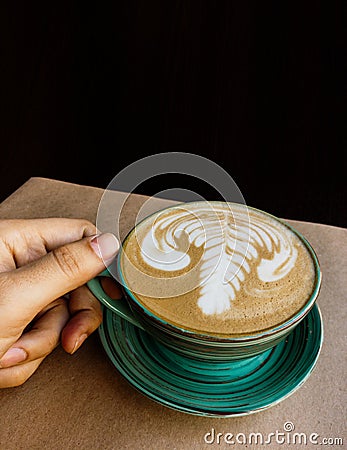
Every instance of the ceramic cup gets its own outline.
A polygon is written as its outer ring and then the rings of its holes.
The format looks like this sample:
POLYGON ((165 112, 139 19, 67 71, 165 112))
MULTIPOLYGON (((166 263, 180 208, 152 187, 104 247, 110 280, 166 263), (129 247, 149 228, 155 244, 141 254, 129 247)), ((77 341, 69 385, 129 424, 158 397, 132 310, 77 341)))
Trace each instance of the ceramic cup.
MULTIPOLYGON (((167 322, 150 311, 140 303, 128 286, 122 273, 121 262, 123 254, 122 246, 116 262, 119 279, 122 281, 124 296, 121 300, 115 300, 109 297, 103 289, 100 281, 102 276, 113 277, 107 269, 97 277, 88 282, 88 287, 103 305, 114 313, 150 334, 154 338, 158 340, 179 355, 202 361, 222 362, 247 358, 258 355, 271 348, 287 337, 306 316, 314 305, 320 290, 321 280, 321 272, 318 259, 313 249, 307 240, 296 230, 291 226, 285 223, 299 238, 308 250, 314 264, 315 276, 314 288, 311 295, 307 300, 303 307, 287 320, 279 325, 263 331, 247 335, 233 336, 219 336, 201 333, 185 329, 167 322)), ((132 231, 129 232, 123 243, 125 243, 132 231)), ((141 222, 135 226, 141 226, 141 222)))

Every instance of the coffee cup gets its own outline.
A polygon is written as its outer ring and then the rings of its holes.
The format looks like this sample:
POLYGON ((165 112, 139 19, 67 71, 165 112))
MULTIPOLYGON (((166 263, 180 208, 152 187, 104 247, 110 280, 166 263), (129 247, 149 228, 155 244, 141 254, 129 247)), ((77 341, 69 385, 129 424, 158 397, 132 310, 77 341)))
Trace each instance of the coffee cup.
POLYGON ((176 353, 201 361, 223 362, 253 357, 277 345, 304 319, 314 305, 319 293, 321 282, 321 272, 318 259, 311 245, 299 232, 286 222, 264 211, 237 203, 213 201, 196 201, 171 206, 148 216, 134 227, 125 238, 115 263, 97 277, 88 282, 89 288, 105 307, 146 332, 176 353), (114 300, 107 295, 101 284, 101 276, 115 277, 120 281, 124 295, 121 300, 114 300))

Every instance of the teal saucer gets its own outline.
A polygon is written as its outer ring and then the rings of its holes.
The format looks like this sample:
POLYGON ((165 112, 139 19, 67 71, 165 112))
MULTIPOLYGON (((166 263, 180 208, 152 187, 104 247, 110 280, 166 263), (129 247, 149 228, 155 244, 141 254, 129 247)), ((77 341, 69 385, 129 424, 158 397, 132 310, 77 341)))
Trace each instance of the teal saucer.
POLYGON ((309 313, 289 335, 286 339, 273 348, 259 355, 246 359, 220 363, 204 362, 176 353, 153 338, 147 333, 105 308, 103 322, 99 329, 100 338, 107 355, 118 370, 133 387, 153 400, 178 411, 202 416, 219 417, 230 417, 251 414, 268 408, 278 403, 296 391, 307 379, 315 366, 318 359, 323 340, 322 318, 319 309, 316 304, 309 313))

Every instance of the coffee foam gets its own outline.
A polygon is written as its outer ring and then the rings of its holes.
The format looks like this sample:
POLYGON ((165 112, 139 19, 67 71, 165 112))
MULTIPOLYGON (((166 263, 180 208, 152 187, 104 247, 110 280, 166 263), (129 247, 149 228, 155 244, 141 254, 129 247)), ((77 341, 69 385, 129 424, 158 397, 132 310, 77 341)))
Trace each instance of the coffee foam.
POLYGON ((215 334, 240 334, 256 332, 276 325, 288 319, 305 304, 313 290, 315 277, 315 268, 310 254, 301 240, 289 227, 270 215, 243 205, 217 202, 197 202, 182 205, 162 211, 145 220, 129 237, 125 243, 122 261, 122 270, 126 281, 140 303, 163 319, 184 328, 215 334))

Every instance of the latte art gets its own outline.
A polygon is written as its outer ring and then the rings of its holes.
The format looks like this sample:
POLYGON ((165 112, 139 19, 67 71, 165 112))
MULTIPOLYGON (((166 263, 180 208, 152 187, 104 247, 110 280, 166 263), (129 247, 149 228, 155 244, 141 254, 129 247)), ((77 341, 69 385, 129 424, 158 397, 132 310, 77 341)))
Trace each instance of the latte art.
POLYGON ((283 233, 284 226, 275 221, 269 223, 268 216, 266 222, 261 215, 253 215, 251 223, 243 211, 231 211, 224 207, 206 208, 200 207, 196 208, 192 207, 189 211, 177 209, 168 216, 159 217, 154 223, 143 239, 141 247, 141 254, 145 263, 156 269, 171 272, 186 268, 190 262, 189 255, 179 242, 185 235, 188 243, 196 247, 204 247, 204 252, 202 257, 200 275, 201 288, 198 304, 204 314, 217 314, 222 313, 231 307, 231 301, 234 300, 244 281, 251 272, 251 266, 256 270, 258 278, 265 283, 274 282, 286 276, 294 266, 297 258, 297 250, 293 244, 292 237, 289 233, 283 233))
POLYGON ((283 322, 294 314, 307 302, 313 290, 315 279, 315 268, 312 257, 303 240, 287 225, 269 214, 242 205, 223 202, 206 202, 202 201, 178 205, 156 213, 139 224, 127 238, 122 251, 121 268, 126 283, 141 304, 164 320, 188 329, 220 334, 239 334, 262 330, 283 322))

